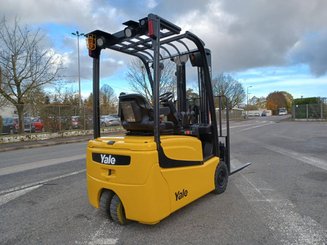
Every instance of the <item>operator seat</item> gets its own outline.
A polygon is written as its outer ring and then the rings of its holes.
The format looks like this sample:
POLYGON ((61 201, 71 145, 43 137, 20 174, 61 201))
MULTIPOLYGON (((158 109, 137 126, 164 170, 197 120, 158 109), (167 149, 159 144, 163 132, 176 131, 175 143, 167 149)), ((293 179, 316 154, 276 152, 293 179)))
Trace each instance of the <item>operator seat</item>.
MULTIPOLYGON (((142 95, 138 94, 127 94, 121 93, 119 97, 119 114, 121 118, 121 123, 124 129, 128 131, 128 134, 138 134, 136 135, 142 134, 149 135, 153 134, 154 128, 154 112, 152 107, 142 95)), ((159 128, 160 132, 166 134, 173 133, 174 124, 170 121, 166 121, 164 122, 160 122, 159 128)), ((169 108, 160 108, 160 113, 166 115, 169 113, 169 108)))

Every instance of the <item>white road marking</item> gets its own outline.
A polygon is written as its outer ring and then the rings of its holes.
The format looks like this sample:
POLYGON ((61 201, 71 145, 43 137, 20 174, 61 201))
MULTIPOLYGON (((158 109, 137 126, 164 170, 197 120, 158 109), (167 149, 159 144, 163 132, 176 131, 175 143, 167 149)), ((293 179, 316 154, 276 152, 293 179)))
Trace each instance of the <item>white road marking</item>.
POLYGON ((117 244, 119 239, 118 238, 122 230, 121 226, 114 223, 107 219, 100 225, 100 226, 94 234, 92 234, 84 240, 82 241, 75 241, 75 244, 79 244, 98 245, 112 245, 117 244))
POLYGON ((327 161, 326 161, 322 159, 311 156, 307 155, 309 154, 304 154, 296 152, 291 150, 268 144, 266 144, 262 142, 250 139, 247 140, 250 141, 263 147, 267 149, 286 156, 310 165, 320 168, 324 170, 327 170, 327 161))
POLYGON ((240 130, 239 132, 247 131, 253 129, 269 125, 273 124, 275 123, 271 121, 269 122, 265 123, 267 122, 265 122, 261 124, 257 125, 247 128, 240 130))
POLYGON ((80 160, 85 159, 85 155, 81 154, 77 155, 71 156, 70 157, 66 157, 51 159, 43 160, 30 163, 16 165, 3 168, 0 169, 0 176, 16 173, 21 172, 28 170, 44 167, 54 165, 71 161, 80 160))
MULTIPOLYGON (((255 122, 244 124, 234 125, 230 125, 229 129, 239 128, 248 127, 255 126, 253 127, 260 126, 258 127, 268 125, 275 123, 276 122, 270 121, 253 121, 255 122), (265 125, 262 125, 263 124, 265 125)), ((223 130, 226 130, 226 127, 223 127, 223 130)))
POLYGON ((8 193, 15 192, 21 190, 30 188, 35 186, 42 185, 48 182, 56 180, 67 177, 75 175, 82 173, 86 171, 85 169, 81 169, 83 170, 76 171, 62 175, 46 179, 36 182, 24 185, 11 188, 6 190, 0 191, 0 195, 6 194, 8 193))
POLYGON ((230 129, 244 127, 252 126, 255 124, 251 123, 249 124, 244 124, 238 125, 230 126, 230 129))
POLYGON ((32 186, 31 187, 23 189, 13 192, 6 194, 2 196, 0 196, 0 206, 1 206, 17 198, 42 186, 42 184, 38 185, 32 186))
POLYGON ((258 212, 268 226, 273 232, 275 239, 280 240, 280 244, 318 244, 325 244, 327 240, 327 231, 317 222, 308 216, 303 216, 295 211, 296 207, 292 202, 285 198, 276 191, 271 188, 268 184, 261 180, 251 180, 242 174, 238 178, 234 178, 233 182, 247 200, 252 203, 254 210, 258 212))
POLYGON ((116 237, 115 239, 109 238, 103 238, 101 239, 96 239, 92 241, 91 241, 87 244, 92 245, 113 245, 117 243, 118 241, 118 240, 116 237))

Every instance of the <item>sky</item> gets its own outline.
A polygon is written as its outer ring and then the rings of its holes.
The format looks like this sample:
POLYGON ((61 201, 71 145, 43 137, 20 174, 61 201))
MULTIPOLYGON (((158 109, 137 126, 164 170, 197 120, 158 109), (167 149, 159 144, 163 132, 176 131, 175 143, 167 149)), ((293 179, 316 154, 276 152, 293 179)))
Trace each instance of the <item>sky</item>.
MULTIPOLYGON (((327 98, 327 0, 246 0, 130 0, 0 0, 0 18, 5 17, 9 22, 18 17, 20 23, 36 29, 40 28, 44 34, 47 47, 53 49, 63 60, 65 78, 68 82, 67 86, 74 90, 78 90, 77 53, 77 38, 70 33, 74 32, 87 33, 97 29, 103 30, 110 33, 114 33, 123 29, 122 23, 128 20, 138 20, 152 13, 156 14, 180 26, 183 31, 191 31, 203 40, 212 53, 212 61, 213 77, 222 72, 230 74, 242 84, 249 97, 255 97, 267 96, 270 92, 279 91, 289 92, 294 98, 319 96, 327 98)), ((126 77, 126 68, 130 58, 111 51, 102 56, 101 77, 101 83, 110 85, 118 95, 122 91, 129 91, 129 87, 126 77)), ((87 97, 92 90, 92 60, 88 55, 84 38, 80 38, 81 85, 83 97, 87 97)))

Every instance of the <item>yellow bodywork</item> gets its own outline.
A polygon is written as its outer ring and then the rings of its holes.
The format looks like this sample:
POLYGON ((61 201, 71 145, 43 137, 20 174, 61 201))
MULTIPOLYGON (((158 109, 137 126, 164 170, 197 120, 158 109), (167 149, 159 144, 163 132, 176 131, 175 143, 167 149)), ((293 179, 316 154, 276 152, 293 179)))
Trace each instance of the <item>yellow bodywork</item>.
POLYGON ((161 144, 166 156, 172 159, 177 160, 201 161, 204 164, 194 166, 167 168, 161 168, 159 164, 157 148, 153 136, 102 137, 94 140, 89 141, 87 152, 87 182, 89 202, 98 209, 99 201, 103 188, 115 192, 121 200, 125 209, 126 219, 133 220, 148 224, 155 224, 178 209, 188 204, 194 200, 212 191, 215 187, 214 180, 215 170, 219 162, 219 157, 213 157, 208 160, 203 162, 201 141, 195 137, 179 135, 181 136, 161 136, 161 144), (92 153, 97 153, 117 155, 130 156, 130 165, 112 165, 104 164, 93 161, 92 157, 92 153))

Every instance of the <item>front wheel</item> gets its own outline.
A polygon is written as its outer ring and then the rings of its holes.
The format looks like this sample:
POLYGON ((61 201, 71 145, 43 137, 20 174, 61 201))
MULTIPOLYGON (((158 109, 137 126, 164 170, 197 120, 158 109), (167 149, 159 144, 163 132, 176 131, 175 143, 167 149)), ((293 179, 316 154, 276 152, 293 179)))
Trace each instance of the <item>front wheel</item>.
POLYGON ((110 215, 113 220, 114 221, 121 225, 125 225, 127 224, 127 220, 125 215, 125 211, 122 203, 118 196, 115 194, 112 198, 110 205, 110 215))
POLYGON ((225 162, 221 161, 218 165, 216 169, 215 176, 215 188, 213 192, 216 194, 220 194, 224 192, 226 189, 228 182, 228 170, 227 166, 225 162))

